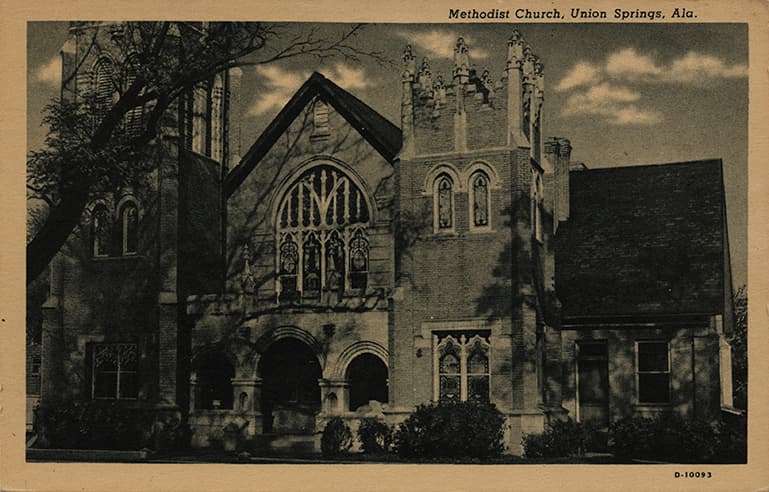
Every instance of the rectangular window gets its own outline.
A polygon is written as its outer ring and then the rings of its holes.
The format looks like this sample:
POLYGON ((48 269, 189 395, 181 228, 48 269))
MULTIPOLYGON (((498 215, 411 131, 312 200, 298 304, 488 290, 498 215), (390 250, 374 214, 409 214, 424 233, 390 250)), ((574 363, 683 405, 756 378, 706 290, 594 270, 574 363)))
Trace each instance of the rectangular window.
POLYGON ((435 332, 433 336, 434 348, 434 368, 435 380, 434 399, 443 402, 472 401, 489 401, 490 377, 490 344, 488 331, 460 331, 458 332, 435 332))
POLYGON ((137 375, 138 363, 137 344, 116 343, 112 344, 96 344, 92 346, 92 399, 136 399, 138 392, 138 380, 137 375))
POLYGON ((638 404, 665 404, 670 402, 670 365, 668 341, 637 341, 636 348, 637 361, 636 365, 638 404))

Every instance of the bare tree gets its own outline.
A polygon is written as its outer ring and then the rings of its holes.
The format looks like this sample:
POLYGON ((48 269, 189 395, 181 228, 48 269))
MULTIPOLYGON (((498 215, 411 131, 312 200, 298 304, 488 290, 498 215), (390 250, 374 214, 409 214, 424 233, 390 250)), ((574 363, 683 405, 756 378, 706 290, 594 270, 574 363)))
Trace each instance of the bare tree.
POLYGON ((117 53, 121 64, 113 82, 115 96, 108 102, 90 97, 75 97, 69 92, 81 66, 64 75, 62 97, 48 106, 45 122, 49 127, 45 149, 31 152, 28 157, 28 196, 45 202, 49 213, 27 244, 27 284, 38 277, 78 224, 88 202, 95 194, 121 186, 148 172, 151 159, 141 159, 150 142, 156 138, 164 116, 180 97, 200 83, 229 68, 267 64, 289 58, 304 56, 319 59, 340 56, 355 62, 367 56, 384 62, 380 53, 363 51, 351 42, 363 25, 344 26, 334 33, 322 32, 317 28, 268 23, 225 22, 221 23, 165 22, 125 22, 91 26, 86 53, 98 55, 102 52, 117 53), (143 114, 139 131, 125 132, 119 131, 128 113, 142 107, 143 114), (108 30, 108 46, 104 41, 104 30, 108 30))

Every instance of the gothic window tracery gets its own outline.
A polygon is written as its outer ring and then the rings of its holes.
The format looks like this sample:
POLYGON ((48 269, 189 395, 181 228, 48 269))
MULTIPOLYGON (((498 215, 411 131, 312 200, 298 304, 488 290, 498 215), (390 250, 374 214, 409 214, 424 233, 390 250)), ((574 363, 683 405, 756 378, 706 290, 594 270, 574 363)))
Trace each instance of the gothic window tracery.
POLYGON ((490 375, 489 355, 490 351, 489 332, 476 332, 440 333, 434 333, 434 350, 436 378, 435 385, 435 399, 442 402, 471 401, 489 401, 490 375))
POLYGON ((435 224, 436 231, 451 231, 454 226, 454 195, 454 184, 450 177, 446 174, 442 174, 437 177, 434 193, 434 202, 435 224))
POLYGON ((478 171, 472 175, 470 182, 472 197, 472 215, 471 222, 474 228, 484 228, 489 226, 489 211, 490 205, 489 184, 489 180, 485 173, 478 171))
POLYGON ((292 293, 303 298, 318 298, 323 291, 343 292, 353 290, 364 290, 367 286, 369 255, 369 244, 367 234, 370 218, 367 202, 362 190, 344 173, 333 165, 321 164, 302 173, 283 197, 277 216, 277 272, 278 280, 276 288, 279 300, 289 300, 292 293))

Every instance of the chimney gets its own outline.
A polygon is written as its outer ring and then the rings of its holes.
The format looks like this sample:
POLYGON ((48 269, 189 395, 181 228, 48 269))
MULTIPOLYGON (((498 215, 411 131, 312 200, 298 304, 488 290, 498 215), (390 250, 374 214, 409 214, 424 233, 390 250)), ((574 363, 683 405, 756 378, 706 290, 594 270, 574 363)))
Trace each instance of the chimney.
POLYGON ((406 45, 403 55, 402 90, 401 127, 403 140, 401 152, 402 155, 412 155, 414 151, 414 119, 413 96, 413 85, 415 80, 416 70, 416 64, 411 45, 406 45))
POLYGON ((553 222, 554 232, 557 231, 558 222, 567 220, 570 214, 569 201, 569 172, 571 148, 570 142, 567 138, 551 137, 544 143, 544 160, 548 161, 554 169, 553 198, 553 222))
POLYGON ((572 147, 568 139, 562 138, 558 140, 559 146, 557 163, 555 166, 555 177, 558 208, 554 215, 556 226, 558 221, 567 221, 570 215, 570 188, 569 179, 570 159, 572 147))

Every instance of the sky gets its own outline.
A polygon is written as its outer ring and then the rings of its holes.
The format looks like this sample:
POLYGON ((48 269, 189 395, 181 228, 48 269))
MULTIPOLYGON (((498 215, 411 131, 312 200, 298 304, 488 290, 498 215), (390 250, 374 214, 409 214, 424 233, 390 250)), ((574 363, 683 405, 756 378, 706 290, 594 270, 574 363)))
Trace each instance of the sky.
MULTIPOLYGON (((569 138, 573 147, 572 158, 594 168, 721 158, 723 162, 734 286, 744 285, 747 280, 747 238, 748 33, 746 24, 389 24, 369 25, 355 37, 356 46, 365 51, 378 51, 395 62, 391 65, 364 58, 358 62, 336 57, 320 62, 314 58, 293 59, 274 64, 242 68, 242 91, 238 102, 242 121, 232 123, 240 128, 240 154, 244 153, 313 70, 320 72, 400 126, 400 58, 406 43, 412 44, 418 62, 427 57, 434 75, 441 72, 447 81, 451 74, 453 46, 458 36, 463 36, 468 44, 470 60, 480 71, 487 67, 495 81, 505 75, 506 43, 513 27, 517 27, 544 64, 545 88, 543 135, 569 138)), ((29 150, 42 147, 46 130, 41 124, 43 107, 59 94, 60 77, 59 50, 67 37, 67 24, 59 22, 28 23, 27 125, 29 150)), ((321 34, 333 35, 345 29, 345 25, 326 24, 319 26, 321 34)), ((295 24, 291 29, 306 30, 309 24, 295 24)))

